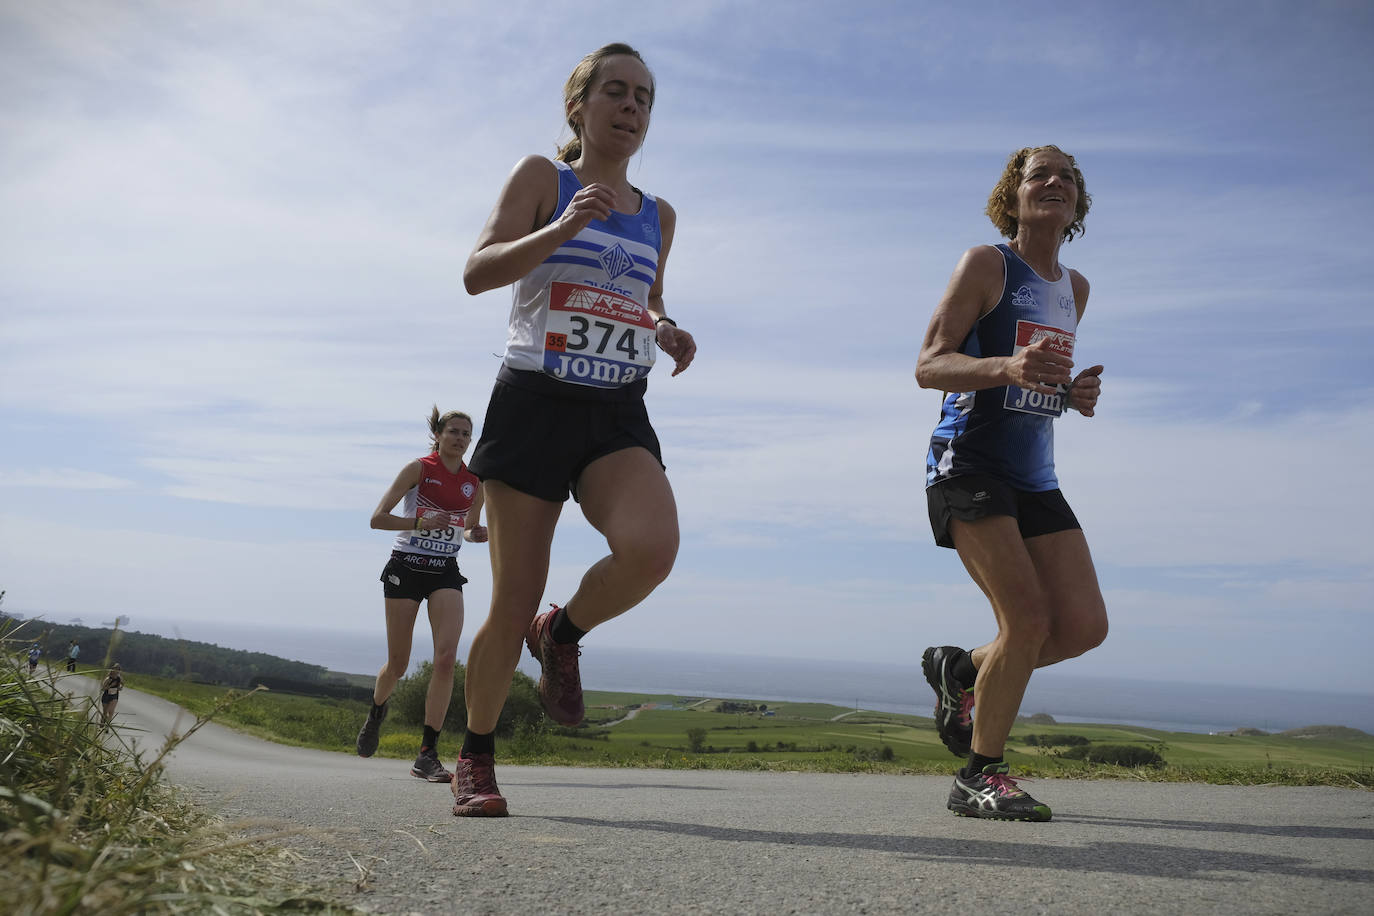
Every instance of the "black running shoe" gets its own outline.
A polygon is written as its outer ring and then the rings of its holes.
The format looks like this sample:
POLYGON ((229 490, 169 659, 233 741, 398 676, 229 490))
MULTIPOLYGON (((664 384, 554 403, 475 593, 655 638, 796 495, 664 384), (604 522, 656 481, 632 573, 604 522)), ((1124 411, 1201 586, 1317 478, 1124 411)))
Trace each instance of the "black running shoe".
POLYGON ((1017 785, 1017 780, 1009 776, 1007 763, 988 764, 981 772, 966 778, 961 770, 957 773, 946 806, 957 815, 962 816, 994 819, 1043 822, 1051 819, 1051 809, 1033 798, 1017 785))
POLYGON ((453 775, 443 767, 434 749, 426 748, 421 750, 410 772, 412 776, 436 783, 448 783, 452 781, 453 775))
POLYGON ((950 646, 926 648, 922 658, 922 668, 926 679, 937 695, 937 703, 934 714, 937 731, 943 743, 956 756, 966 759, 970 752, 973 732, 971 712, 974 705, 974 694, 963 686, 954 676, 951 670, 953 661, 960 649, 950 646))
POLYGON ((358 755, 362 757, 371 757, 378 748, 380 726, 387 716, 389 705, 389 700, 381 705, 380 714, 374 715, 374 711, 370 710, 368 716, 358 734, 356 742, 356 750, 358 755))

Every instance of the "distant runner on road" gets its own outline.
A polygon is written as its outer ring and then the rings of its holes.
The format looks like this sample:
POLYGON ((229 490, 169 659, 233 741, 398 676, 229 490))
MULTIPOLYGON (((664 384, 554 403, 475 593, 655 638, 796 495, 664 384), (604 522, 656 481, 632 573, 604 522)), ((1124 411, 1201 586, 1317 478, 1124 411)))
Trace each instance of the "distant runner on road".
POLYGON ((111 721, 118 705, 120 693, 124 685, 121 665, 116 663, 111 666, 107 675, 101 683, 101 691, 102 721, 107 724, 111 721))
POLYGON ((543 668, 538 690, 545 712, 559 724, 576 725, 584 716, 577 643, 588 631, 639 604, 666 578, 677 556, 679 533, 675 501, 642 397, 659 348, 674 361, 673 376, 687 369, 697 349, 691 335, 665 314, 662 271, 674 235, 675 213, 667 203, 630 184, 627 165, 642 145, 654 103, 655 81, 637 51, 625 44, 609 44, 582 59, 564 86, 565 115, 574 136, 553 161, 533 154, 516 164, 464 268, 465 287, 470 294, 513 285, 507 346, 471 465, 484 482, 491 520, 493 581, 490 614, 471 645, 466 682, 468 728, 453 780, 456 815, 504 816, 508 810, 494 777, 494 733, 523 641, 543 668), (589 522, 605 537, 611 553, 592 565, 567 603, 536 617, 546 584, 555 527, 570 492, 589 522))
POLYGON ((36 641, 31 647, 28 653, 28 663, 30 677, 34 674, 41 656, 40 647, 36 641))
POLYGON ((923 653, 922 670, 937 695, 936 726, 945 745, 968 762, 956 775, 947 806, 958 815, 1045 822, 1052 811, 1019 788, 1003 759, 1005 743, 1032 671, 1079 655, 1100 644, 1107 635, 1106 609, 1083 531, 1058 486, 1053 453, 1053 422, 1070 407, 1091 418, 1100 392, 1100 364, 1072 375, 1075 335, 1090 293, 1085 277, 1059 263, 1060 247, 1083 231, 1090 198, 1075 160, 1056 146, 1042 146, 1012 154, 985 210, 1008 243, 973 247, 963 255, 930 322, 915 370, 919 386, 947 392, 927 456, 927 494, 930 520, 937 545, 956 549, 966 569, 992 604, 999 632, 992 642, 969 651, 953 646, 930 647, 923 653))
POLYGON ((451 698, 455 664, 464 613, 462 587, 467 580, 460 572, 456 558, 462 541, 486 542, 488 530, 479 524, 484 492, 481 483, 462 461, 472 437, 473 425, 470 415, 454 410, 441 415, 436 405, 429 419, 433 452, 406 465, 383 496, 369 521, 372 529, 397 531, 392 554, 381 574, 386 619, 387 659, 376 677, 372 706, 355 742, 358 756, 371 757, 378 747, 380 727, 388 712, 389 698, 409 665, 414 625, 421 602, 427 600, 434 647, 433 667, 426 700, 423 732, 412 775, 433 782, 450 782, 452 777, 439 760, 437 744, 451 698), (403 516, 391 514, 398 502, 403 502, 403 516))

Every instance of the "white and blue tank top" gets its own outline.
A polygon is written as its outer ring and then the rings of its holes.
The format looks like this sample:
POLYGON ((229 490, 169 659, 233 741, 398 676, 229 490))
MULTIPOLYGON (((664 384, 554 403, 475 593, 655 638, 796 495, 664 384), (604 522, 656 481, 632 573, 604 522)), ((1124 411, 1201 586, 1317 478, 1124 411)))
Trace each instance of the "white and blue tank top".
MULTIPOLYGON (((655 323, 648 310, 649 291, 655 283, 662 241, 657 200, 642 191, 640 212, 629 214, 613 211, 608 221, 594 220, 529 273, 515 282, 504 363, 510 369, 540 372, 558 381, 605 390, 621 388, 646 377, 656 358, 655 323)), ((558 160, 559 200, 550 222, 560 217, 582 184, 568 164, 558 160)))
MULTIPOLYGON (((1014 386, 1002 386, 975 391, 946 393, 939 423, 933 432, 927 457, 927 487, 947 478, 973 474, 990 474, 1022 490, 1037 492, 1058 488, 1053 452, 1053 421, 1064 411, 1067 386, 1060 386, 1060 392, 1052 396, 1014 386)), ((973 357, 1005 357, 1045 338, 1062 354, 1072 357, 1077 321, 1077 310, 1069 270, 1061 265, 1059 281, 1045 281, 1006 244, 997 244, 1004 261, 1004 288, 996 306, 976 322, 958 351, 973 357)))

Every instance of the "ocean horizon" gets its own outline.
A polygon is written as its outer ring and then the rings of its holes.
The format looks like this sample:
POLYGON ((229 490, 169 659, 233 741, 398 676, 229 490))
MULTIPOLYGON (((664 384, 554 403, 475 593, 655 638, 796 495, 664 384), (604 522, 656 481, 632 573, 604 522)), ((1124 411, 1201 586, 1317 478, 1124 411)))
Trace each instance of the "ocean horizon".
MULTIPOLYGON (((582 646, 583 686, 589 690, 745 699, 769 702, 808 702, 930 717, 935 701, 914 657, 911 665, 605 647, 594 644, 582 646)), ((1083 676, 1048 670, 1034 674, 1020 709, 1023 715, 1046 713, 1060 723, 1095 722, 1179 732, 1207 733, 1254 727, 1272 733, 1312 725, 1342 725, 1374 733, 1374 696, 1355 694, 1083 676)), ((382 631, 328 631, 197 622, 180 624, 146 620, 130 630, 271 654, 352 674, 373 674, 384 660, 382 631)), ((410 668, 431 657, 427 628, 417 627, 410 668)), ((518 668, 537 679, 539 666, 523 651, 518 668)), ((466 657, 468 642, 460 644, 460 660, 466 657)))

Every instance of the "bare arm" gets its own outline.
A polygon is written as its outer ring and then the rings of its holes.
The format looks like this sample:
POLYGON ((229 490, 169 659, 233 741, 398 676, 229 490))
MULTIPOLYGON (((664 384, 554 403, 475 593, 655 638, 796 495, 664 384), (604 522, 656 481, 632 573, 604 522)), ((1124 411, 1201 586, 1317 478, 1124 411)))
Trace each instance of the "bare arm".
POLYGON ((558 172, 551 161, 541 156, 528 156, 516 164, 464 268, 464 286, 473 295, 510 284, 529 273, 594 219, 608 220, 615 197, 609 186, 595 183, 578 190, 556 222, 548 223, 558 202, 558 172))
POLYGON ((676 213, 665 200, 659 199, 659 216, 662 239, 655 279, 648 296, 648 307, 655 324, 656 339, 658 344, 675 362, 674 376, 688 368, 694 358, 696 347, 693 336, 688 332, 667 321, 659 322, 659 318, 667 318, 663 300, 663 278, 667 259, 675 233, 676 213))
POLYGON ((410 530, 416 529, 416 519, 391 514, 391 509, 395 507, 407 491, 419 484, 422 468, 421 462, 417 459, 404 466, 373 512, 370 522, 371 529, 395 531, 410 530))
MULTIPOLYGON (((1067 400, 1069 407, 1077 410, 1085 417, 1093 417, 1101 389, 1100 376, 1104 369, 1103 365, 1095 365, 1082 371, 1075 376, 1069 388, 1067 400)), ((1076 304, 1078 321, 1081 323, 1087 304, 1090 288, 1088 280, 1076 271, 1070 270, 1071 280, 1076 304)))
POLYGON ((951 391, 974 391, 1006 385, 1014 385, 1048 394, 1057 394, 1056 384, 1069 384, 1072 361, 1051 351, 1048 339, 1026 347, 1013 356, 974 357, 960 352, 960 348, 978 319, 995 307, 1002 293, 1006 269, 1001 254, 993 246, 976 246, 964 254, 931 318, 918 360, 916 378, 920 387, 951 391))
POLYGON ((486 527, 482 525, 480 520, 484 499, 484 486, 479 485, 473 501, 466 514, 463 535, 464 539, 470 542, 481 543, 488 540, 488 532, 486 527))

